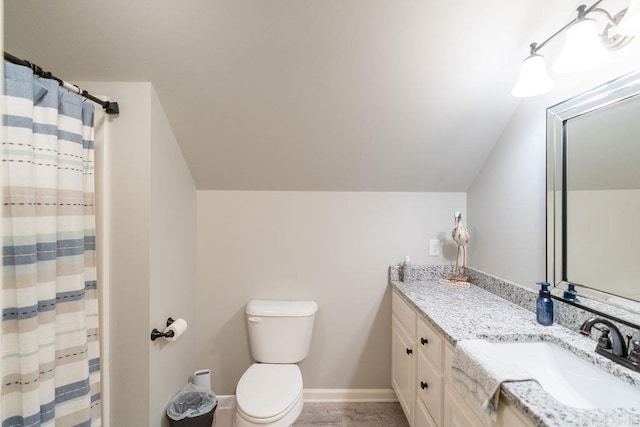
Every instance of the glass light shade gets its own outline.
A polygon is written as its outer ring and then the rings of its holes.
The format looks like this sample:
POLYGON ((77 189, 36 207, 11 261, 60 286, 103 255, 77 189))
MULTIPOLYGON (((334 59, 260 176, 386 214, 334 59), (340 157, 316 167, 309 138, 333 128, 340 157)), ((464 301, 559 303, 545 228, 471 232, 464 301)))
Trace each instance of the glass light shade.
POLYGON ((608 52, 601 42, 598 33, 595 20, 591 19, 584 19, 571 26, 567 31, 565 42, 562 51, 552 70, 558 73, 568 73, 585 70, 595 67, 603 63, 608 56, 608 52))
POLYGON ((545 61, 543 56, 536 54, 532 54, 522 62, 520 73, 517 81, 510 94, 516 97, 528 97, 542 94, 550 90, 555 85, 549 76, 546 67, 545 61))
POLYGON ((640 0, 631 0, 627 10, 619 24, 617 26, 617 33, 624 35, 636 35, 640 36, 640 0))

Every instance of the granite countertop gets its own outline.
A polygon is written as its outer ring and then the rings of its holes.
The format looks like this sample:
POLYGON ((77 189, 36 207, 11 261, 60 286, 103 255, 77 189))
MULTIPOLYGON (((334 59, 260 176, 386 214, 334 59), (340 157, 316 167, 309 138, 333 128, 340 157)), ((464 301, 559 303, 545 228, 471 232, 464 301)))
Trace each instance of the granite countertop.
MULTIPOLYGON (((466 339, 485 339, 493 341, 524 341, 541 340, 553 342, 571 351, 582 358, 598 366, 640 390, 640 374, 618 365, 594 352, 595 345, 594 341, 560 325, 543 326, 537 323, 535 313, 525 309, 479 287, 461 288, 440 285, 434 280, 426 280, 407 283, 391 280, 391 286, 454 346, 458 341, 466 339)), ((540 426, 640 426, 640 401, 637 408, 581 409, 563 405, 551 396, 535 381, 504 383, 501 390, 502 395, 540 426)))

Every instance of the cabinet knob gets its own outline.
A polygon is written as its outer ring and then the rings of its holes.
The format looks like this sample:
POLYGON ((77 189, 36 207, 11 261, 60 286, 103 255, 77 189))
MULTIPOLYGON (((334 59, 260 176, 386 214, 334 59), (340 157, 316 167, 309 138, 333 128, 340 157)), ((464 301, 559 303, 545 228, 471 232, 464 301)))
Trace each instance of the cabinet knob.
POLYGON ((407 355, 411 355, 413 353, 412 349, 408 348, 406 348, 406 351, 407 355))
POLYGON ((420 383, 420 387, 424 390, 428 388, 428 384, 425 382, 421 381, 420 383))
POLYGON ((420 338, 420 342, 423 346, 424 345, 428 344, 428 339, 422 337, 420 338))

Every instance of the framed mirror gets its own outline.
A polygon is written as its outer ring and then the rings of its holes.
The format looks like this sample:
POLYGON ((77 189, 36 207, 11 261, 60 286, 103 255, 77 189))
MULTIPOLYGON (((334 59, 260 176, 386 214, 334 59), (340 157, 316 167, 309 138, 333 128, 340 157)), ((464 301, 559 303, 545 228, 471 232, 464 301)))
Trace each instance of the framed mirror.
POLYGON ((640 70, 619 78, 547 109, 547 280, 554 285, 555 298, 616 319, 631 326, 640 325, 640 211, 640 70), (570 284, 574 285, 578 299, 563 298, 570 284))

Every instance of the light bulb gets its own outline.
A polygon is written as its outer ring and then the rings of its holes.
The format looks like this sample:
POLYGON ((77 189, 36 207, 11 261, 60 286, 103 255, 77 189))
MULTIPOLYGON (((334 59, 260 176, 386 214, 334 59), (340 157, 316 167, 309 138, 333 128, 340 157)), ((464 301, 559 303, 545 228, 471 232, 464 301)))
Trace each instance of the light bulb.
POLYGON ((543 56, 536 54, 532 54, 522 62, 520 73, 517 81, 510 94, 516 97, 527 97, 539 95, 548 91, 555 85, 547 72, 545 61, 543 56))
POLYGON ((597 66, 603 63, 608 56, 608 52, 601 42, 598 33, 595 20, 591 19, 582 19, 568 29, 562 51, 552 70, 558 73, 569 73, 589 69, 597 66))

